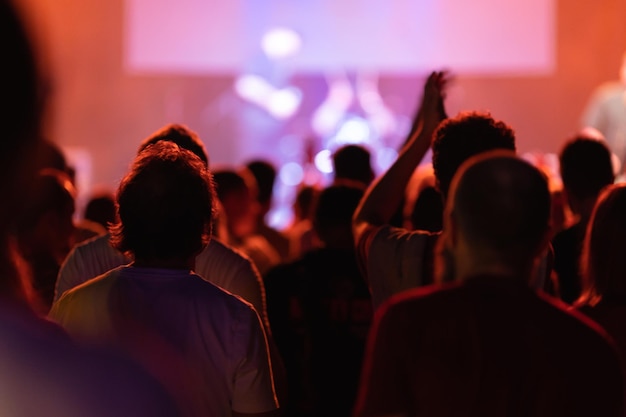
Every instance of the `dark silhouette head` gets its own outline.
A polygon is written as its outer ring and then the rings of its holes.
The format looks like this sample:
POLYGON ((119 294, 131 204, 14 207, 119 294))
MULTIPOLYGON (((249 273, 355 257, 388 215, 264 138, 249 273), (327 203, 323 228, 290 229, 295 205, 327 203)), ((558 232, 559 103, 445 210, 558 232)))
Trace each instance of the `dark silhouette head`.
POLYGON ((433 155, 433 167, 437 185, 444 199, 447 197, 451 181, 459 167, 469 158, 483 152, 497 149, 516 150, 514 130, 502 121, 495 120, 490 114, 477 112, 463 112, 452 118, 446 119, 439 125, 434 134, 432 147, 433 155))
POLYGON ((138 149, 138 153, 139 153, 148 146, 160 141, 168 141, 177 144, 180 148, 188 150, 192 152, 202 160, 208 169, 209 161, 208 154, 203 143, 197 134, 185 126, 178 124, 168 124, 155 132, 142 141, 138 149))
POLYGON ((73 220, 75 205, 76 191, 69 176, 65 172, 49 168, 40 171, 35 180, 32 191, 29 195, 28 201, 19 218, 18 233, 24 254, 42 252, 48 253, 60 264, 71 248, 74 229, 73 220))
POLYGON ((460 169, 452 184, 446 214, 454 224, 474 257, 487 260, 511 267, 530 267, 547 243, 551 214, 551 198, 547 180, 544 174, 531 164, 517 157, 512 152, 492 151, 472 157, 460 169))
POLYGON ((626 298, 626 239, 626 184, 614 184, 607 187, 600 193, 588 225, 581 255, 582 294, 578 302, 584 304, 595 304, 604 298, 616 298, 622 300, 626 298))
POLYGON ((342 146, 335 151, 332 156, 334 172, 334 177, 335 181, 346 180, 358 181, 368 186, 375 176, 371 163, 371 154, 369 150, 362 145, 352 144, 342 146))
POLYGON ((106 228, 115 223, 116 209, 114 194, 109 192, 102 192, 91 196, 85 208, 84 215, 85 219, 99 224, 106 228))
POLYGON ((257 159, 249 161, 246 165, 246 167, 255 178, 257 185, 258 194, 257 195, 257 200, 260 204, 262 208, 262 213, 263 215, 267 213, 271 207, 273 194, 274 185, 277 173, 276 168, 270 161, 257 159))
POLYGON ((223 212, 227 230, 231 238, 239 239, 249 235, 256 230, 256 222, 259 209, 256 200, 256 182, 253 175, 247 170, 235 170, 227 168, 221 168, 213 171, 213 177, 215 182, 216 190, 223 212))
POLYGON ((416 200, 413 205, 410 215, 410 219, 411 227, 416 230, 422 230, 430 232, 438 232, 442 230, 443 213, 444 209, 441 194, 435 186, 425 186, 419 193, 416 200))
POLYGON ((586 200, 595 201, 601 189, 615 181, 612 163, 611 153, 604 141, 586 136, 578 135, 568 140, 562 148, 559 156, 560 164, 560 172, 564 190, 572 211, 578 214, 580 204, 586 200))
POLYGON ((195 257, 207 244, 210 236, 214 199, 214 191, 211 176, 202 160, 191 152, 167 141, 159 141, 144 149, 135 159, 128 174, 122 180, 117 191, 118 215, 118 223, 111 228, 111 240, 114 246, 121 251, 142 260, 156 260, 181 259, 195 257))
POLYGON ((327 247, 348 249, 353 248, 354 244, 351 223, 352 217, 365 191, 365 185, 357 182, 343 183, 329 186, 321 190, 317 199, 314 211, 313 222, 314 231, 323 245, 327 247))

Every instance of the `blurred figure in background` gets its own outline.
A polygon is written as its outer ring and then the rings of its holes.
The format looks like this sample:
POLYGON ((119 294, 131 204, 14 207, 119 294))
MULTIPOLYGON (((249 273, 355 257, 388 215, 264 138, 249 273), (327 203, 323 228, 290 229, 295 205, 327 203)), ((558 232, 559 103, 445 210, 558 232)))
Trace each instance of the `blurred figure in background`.
POLYGON ((267 160, 255 159, 247 162, 245 166, 254 177, 255 177, 258 191, 256 198, 260 208, 257 214, 257 222, 256 233, 264 237, 273 247, 280 256, 281 261, 286 261, 290 255, 290 242, 286 235, 268 224, 268 217, 269 213, 272 208, 276 175, 277 174, 275 166, 267 160))
POLYGON ((46 169, 39 172, 35 182, 26 207, 19 218, 18 235, 18 241, 20 252, 26 261, 30 269, 33 285, 40 304, 39 313, 46 316, 53 302, 56 280, 61 264, 73 246, 75 241, 73 218, 75 207, 76 192, 70 179, 64 172, 51 169, 46 169))
MULTIPOLYGON (((626 251, 626 184, 621 183, 608 186, 600 194, 590 219, 584 240, 581 256, 581 262, 582 288, 581 295, 574 305, 577 310, 585 314, 603 327, 615 341, 622 360, 623 375, 626 381, 626 329, 624 325, 626 317, 626 251)), ((624 398, 626 402, 626 390, 624 398)))
POLYGON ((364 192, 365 185, 357 182, 333 184, 320 191, 314 210, 313 227, 321 246, 306 252, 292 262, 274 267, 265 276, 270 324, 277 345, 284 360, 288 378, 289 403, 286 412, 287 416, 302 417, 310 416, 349 417, 354 403, 365 345, 373 314, 371 299, 368 288, 356 262, 351 224, 352 215, 364 192))
POLYGON ((256 232, 257 218, 260 208, 256 200, 257 188, 254 176, 246 169, 238 171, 224 167, 213 172, 216 189, 222 211, 219 218, 226 230, 226 237, 217 235, 229 245, 245 254, 252 260, 262 276, 272 267, 281 262, 280 255, 265 237, 256 232))
POLYGON ((113 192, 103 190, 92 195, 90 197, 85 207, 83 218, 84 221, 88 221, 97 224, 103 229, 104 233, 107 233, 109 225, 114 224, 116 220, 115 217, 115 197, 113 192))
POLYGON ((342 146, 335 150, 332 156, 333 170, 333 182, 335 183, 346 180, 351 181, 356 181, 366 186, 368 186, 374 178, 375 174, 371 162, 371 153, 369 149, 362 145, 354 144, 350 144, 342 146))
POLYGON ((554 236, 552 240, 554 255, 554 262, 553 266, 557 279, 558 294, 562 300, 569 304, 573 303, 581 295, 580 255, 587 226, 600 191, 615 180, 611 159, 611 152, 604 141, 581 135, 577 135, 567 141, 563 146, 559 155, 561 176, 565 201, 574 217, 574 222, 554 236))
POLYGON ((296 259, 308 251, 319 246, 319 244, 313 231, 313 212, 320 190, 318 186, 301 184, 298 189, 292 207, 294 218, 291 223, 284 231, 285 235, 290 239, 290 259, 296 259))
POLYGON ((626 161, 626 52, 623 53, 619 70, 619 79, 615 81, 606 82, 597 87, 593 92, 584 110, 582 118, 582 129, 590 128, 598 131, 605 139, 609 148, 619 161, 621 166, 620 175, 621 177, 626 161))

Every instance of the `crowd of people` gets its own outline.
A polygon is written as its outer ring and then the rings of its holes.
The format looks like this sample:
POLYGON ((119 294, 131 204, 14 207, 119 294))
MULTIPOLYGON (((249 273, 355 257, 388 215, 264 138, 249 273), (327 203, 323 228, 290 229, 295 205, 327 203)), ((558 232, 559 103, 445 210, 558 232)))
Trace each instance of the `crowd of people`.
POLYGON ((626 256, 626 186, 617 180, 611 143, 600 135, 583 132, 565 140, 559 156, 562 190, 555 194, 545 170, 518 155, 514 127, 486 112, 468 111, 447 115, 445 98, 450 79, 448 72, 433 71, 425 82, 418 111, 396 160, 377 178, 372 168, 370 151, 362 145, 344 145, 333 154, 334 177, 329 185, 303 186, 294 202, 294 224, 280 231, 266 222, 272 206, 276 167, 267 159, 254 159, 241 166, 212 167, 204 142, 190 127, 175 123, 159 126, 146 138, 138 138, 137 155, 114 193, 93 195, 83 222, 77 223, 75 175, 55 143, 43 137, 43 118, 47 104, 47 81, 25 18, 10 0, 0 0, 0 22, 4 29, 0 44, 7 63, 0 114, 5 128, 0 176, 4 201, 0 208, 0 414, 4 416, 254 416, 258 417, 509 416, 626 416, 626 256), (427 152, 432 152, 432 166, 422 163, 427 152))

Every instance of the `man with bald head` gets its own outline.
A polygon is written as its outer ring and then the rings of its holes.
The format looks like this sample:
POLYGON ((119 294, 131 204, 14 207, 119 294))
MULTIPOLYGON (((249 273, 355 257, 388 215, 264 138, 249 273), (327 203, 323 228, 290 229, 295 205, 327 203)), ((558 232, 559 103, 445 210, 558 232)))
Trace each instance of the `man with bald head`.
POLYGON ((618 361, 613 344, 599 327, 577 314, 569 312, 560 302, 531 288, 530 283, 538 261, 547 248, 550 225, 550 195, 546 178, 533 166, 507 151, 492 151, 470 158, 460 167, 452 182, 446 203, 443 234, 438 246, 440 272, 448 275, 453 282, 439 286, 428 286, 393 296, 378 311, 368 345, 355 416, 522 416, 620 416, 622 411, 621 380, 618 361))

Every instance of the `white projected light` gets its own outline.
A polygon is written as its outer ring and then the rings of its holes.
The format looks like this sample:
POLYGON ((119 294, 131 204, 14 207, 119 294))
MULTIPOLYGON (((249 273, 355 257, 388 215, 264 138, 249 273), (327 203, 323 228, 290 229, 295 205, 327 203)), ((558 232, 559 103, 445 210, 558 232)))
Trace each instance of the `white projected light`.
POLYGON ((261 47, 267 56, 274 59, 279 59, 294 55, 299 51, 302 43, 300 36, 293 30, 286 28, 274 28, 267 32, 263 37, 261 43, 261 47))

